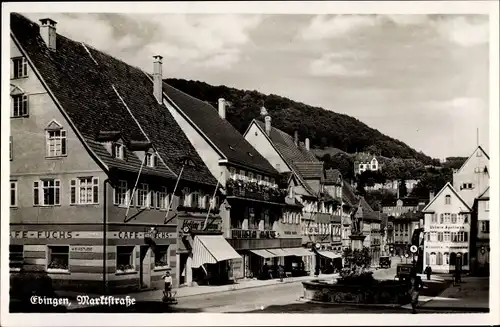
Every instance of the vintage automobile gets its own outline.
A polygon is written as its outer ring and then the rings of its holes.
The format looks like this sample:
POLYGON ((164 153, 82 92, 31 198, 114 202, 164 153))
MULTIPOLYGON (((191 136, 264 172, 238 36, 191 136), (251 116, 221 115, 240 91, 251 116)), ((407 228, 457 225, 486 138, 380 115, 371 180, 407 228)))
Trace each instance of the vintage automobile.
POLYGON ((412 270, 414 269, 413 264, 403 263, 402 264, 398 264, 397 267, 396 277, 400 280, 406 279, 410 277, 412 270))
POLYGON ((388 256, 381 256, 379 260, 379 264, 380 268, 390 268, 391 266, 391 258, 388 256))

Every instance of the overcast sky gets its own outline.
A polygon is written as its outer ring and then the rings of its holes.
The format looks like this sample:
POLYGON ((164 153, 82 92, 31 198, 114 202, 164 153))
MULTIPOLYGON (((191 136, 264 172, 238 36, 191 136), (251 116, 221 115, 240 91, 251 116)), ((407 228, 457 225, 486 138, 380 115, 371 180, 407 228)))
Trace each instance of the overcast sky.
POLYGON ((232 15, 156 14, 24 14, 35 21, 46 16, 58 21, 58 32, 76 40, 85 42, 147 71, 152 71, 152 54, 164 55, 164 77, 200 80, 208 83, 277 94, 299 101, 355 117, 368 125, 433 157, 470 156, 476 145, 476 128, 480 129, 480 143, 488 150, 489 121, 488 116, 488 17, 477 15, 392 15, 232 15))

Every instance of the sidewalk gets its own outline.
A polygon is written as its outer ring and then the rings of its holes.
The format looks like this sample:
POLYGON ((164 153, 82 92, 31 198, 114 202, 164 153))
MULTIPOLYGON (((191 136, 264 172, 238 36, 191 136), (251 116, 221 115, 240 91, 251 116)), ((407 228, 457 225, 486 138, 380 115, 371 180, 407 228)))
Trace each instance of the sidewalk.
MULTIPOLYGON (((279 279, 265 280, 250 279, 246 280, 240 280, 235 283, 236 284, 215 286, 202 286, 182 287, 172 290, 174 294, 177 292, 176 298, 183 298, 192 296, 227 292, 231 291, 277 285, 291 283, 295 283, 317 279, 329 279, 338 278, 339 274, 330 274, 326 275, 320 274, 318 277, 310 276, 284 278, 282 283, 279 279)), ((137 302, 148 301, 161 301, 163 296, 163 289, 156 290, 152 290, 121 294, 112 295, 118 297, 123 298, 128 296, 135 299, 137 302)), ((75 298, 83 293, 64 291, 57 291, 58 295, 62 297, 67 297, 71 299, 71 304, 67 309, 75 309, 85 307, 84 305, 79 305, 75 298)), ((92 298, 101 296, 101 294, 92 294, 84 293, 92 298)))
POLYGON ((468 310, 485 312, 489 311, 489 277, 462 277, 462 283, 458 286, 450 286, 438 296, 431 299, 422 305, 420 306, 425 309, 442 310, 468 310))

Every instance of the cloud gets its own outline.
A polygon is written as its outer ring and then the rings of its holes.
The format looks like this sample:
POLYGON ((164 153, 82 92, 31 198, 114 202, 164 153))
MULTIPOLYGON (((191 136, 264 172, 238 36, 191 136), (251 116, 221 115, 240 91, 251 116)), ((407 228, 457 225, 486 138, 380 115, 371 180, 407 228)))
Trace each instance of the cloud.
POLYGON ((447 18, 440 20, 437 24, 437 30, 440 35, 452 42, 461 46, 466 47, 484 44, 487 44, 489 40, 489 24, 487 16, 473 16, 469 17, 463 16, 457 16, 452 18, 447 18))
MULTIPOLYGON (((349 55, 344 53, 330 53, 312 61, 309 66, 309 71, 311 75, 316 76, 336 76, 340 77, 344 76, 355 77, 361 77, 369 75, 369 70, 356 68, 351 64, 344 59, 349 55)), ((356 54, 352 54, 353 56, 356 54)))
POLYGON ((447 111, 456 115, 461 115, 469 117, 475 113, 480 114, 480 113, 488 110, 487 103, 483 99, 475 97, 457 97, 442 101, 429 101, 428 103, 431 108, 439 110, 447 111))
MULTIPOLYGON (((220 15, 176 14, 142 14, 132 15, 110 14, 101 15, 97 14, 53 14, 49 16, 58 21, 58 32, 77 41, 82 41, 94 47, 142 68, 149 68, 152 55, 159 54, 169 59, 170 66, 174 67, 179 64, 192 64, 206 68, 213 67, 228 69, 240 60, 240 48, 251 42, 249 33, 261 23, 262 17, 258 15, 236 15, 224 14, 220 15)), ((30 19, 37 20, 49 15, 43 14, 26 14, 30 19)))
POLYGON ((339 37, 363 27, 371 27, 377 25, 377 16, 373 15, 316 15, 310 22, 305 29, 302 30, 299 34, 299 38, 305 40, 320 40, 335 37, 339 37))

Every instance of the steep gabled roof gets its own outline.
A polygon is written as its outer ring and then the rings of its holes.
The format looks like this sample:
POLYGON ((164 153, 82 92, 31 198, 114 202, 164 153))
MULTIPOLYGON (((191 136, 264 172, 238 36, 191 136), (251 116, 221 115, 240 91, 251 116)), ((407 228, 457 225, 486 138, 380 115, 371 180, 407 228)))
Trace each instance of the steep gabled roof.
POLYGON ((355 154, 354 159, 355 162, 364 162, 362 163, 370 162, 374 159, 373 158, 377 159, 375 155, 369 153, 361 152, 355 154))
POLYGON ((272 175, 277 175, 279 174, 271 164, 257 151, 250 144, 227 120, 223 119, 219 116, 218 112, 213 106, 206 102, 193 97, 163 82, 163 91, 171 101, 173 101, 177 106, 201 131, 222 153, 229 161, 253 169, 272 175))
POLYGON ((474 155, 477 151, 481 151, 483 154, 488 160, 490 159, 488 155, 484 149, 480 146, 478 146, 457 171, 457 173, 461 172, 462 168, 464 168, 468 162, 474 155))
POLYGON ((381 219, 379 213, 374 211, 371 207, 366 201, 364 197, 360 197, 359 205, 362 209, 363 217, 364 221, 365 219, 370 220, 375 220, 380 221, 381 219))
POLYGON ((434 202, 443 192, 446 188, 450 188, 450 189, 455 195, 465 206, 470 212, 471 210, 471 209, 469 205, 465 202, 459 194, 454 188, 451 184, 452 183, 448 182, 443 187, 438 193, 425 207, 422 211, 422 212, 426 212, 428 209, 434 202))
POLYGON ((323 180, 324 178, 323 167, 323 162, 294 162, 295 165, 305 179, 318 179, 323 180))
POLYGON ((481 200, 485 200, 489 199, 489 191, 490 187, 488 186, 486 190, 477 198, 481 200))
POLYGON ((342 188, 342 200, 351 206, 354 206, 357 202, 357 198, 352 188, 348 183, 344 182, 342 188))
POLYGON ((176 178, 182 166, 181 158, 188 156, 197 166, 184 169, 182 179, 215 186, 216 181, 195 150, 166 108, 158 103, 153 95, 153 85, 149 76, 142 71, 89 46, 57 34, 55 51, 49 50, 40 35, 40 26, 19 14, 13 13, 11 17, 11 34, 53 97, 81 135, 86 143, 102 162, 106 162, 110 167, 131 171, 139 171, 140 160, 131 150, 126 161, 112 158, 97 139, 101 131, 118 131, 125 139, 142 142, 151 141, 161 159, 158 167, 143 169, 144 174, 150 173, 167 178, 176 178))
POLYGON ((342 178, 340 171, 337 169, 333 169, 331 168, 325 171, 325 184, 328 185, 332 185, 340 183, 342 178))

